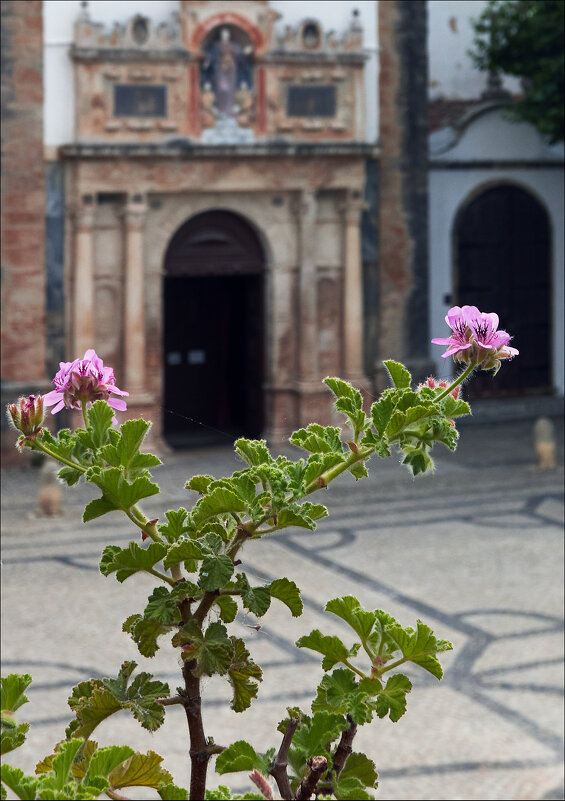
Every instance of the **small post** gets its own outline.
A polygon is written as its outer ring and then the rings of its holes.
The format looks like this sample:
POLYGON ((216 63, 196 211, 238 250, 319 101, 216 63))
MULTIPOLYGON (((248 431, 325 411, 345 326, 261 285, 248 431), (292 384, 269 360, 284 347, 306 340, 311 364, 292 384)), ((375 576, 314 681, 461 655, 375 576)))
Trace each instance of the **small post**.
POLYGON ((556 469, 556 457, 555 428, 553 423, 548 417, 541 417, 536 420, 533 430, 535 446, 538 462, 538 467, 542 469, 556 469))
POLYGON ((41 467, 38 497, 40 515, 47 517, 57 517, 61 516, 62 487, 57 478, 57 473, 60 466, 48 459, 46 459, 41 467))

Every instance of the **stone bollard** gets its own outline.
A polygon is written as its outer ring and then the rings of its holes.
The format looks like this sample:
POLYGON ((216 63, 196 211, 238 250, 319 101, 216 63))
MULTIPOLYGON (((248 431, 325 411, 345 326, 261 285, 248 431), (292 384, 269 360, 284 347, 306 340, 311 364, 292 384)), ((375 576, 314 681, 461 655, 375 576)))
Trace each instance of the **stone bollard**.
POLYGON ((49 459, 44 462, 41 468, 38 498, 40 515, 48 517, 56 517, 61 516, 61 509, 62 487, 57 478, 57 473, 60 468, 56 463, 49 459))
POLYGON ((535 447, 538 460, 538 466, 542 469, 556 469, 556 457, 555 428, 553 423, 548 417, 541 417, 536 420, 533 429, 535 447))

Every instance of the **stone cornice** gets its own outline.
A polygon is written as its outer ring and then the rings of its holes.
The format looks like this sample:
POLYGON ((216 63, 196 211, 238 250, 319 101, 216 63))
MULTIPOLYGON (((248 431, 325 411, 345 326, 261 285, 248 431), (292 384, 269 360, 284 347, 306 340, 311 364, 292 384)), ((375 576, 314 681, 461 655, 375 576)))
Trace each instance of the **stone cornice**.
POLYGON ((196 61, 198 56, 181 48, 169 49, 152 49, 118 48, 85 48, 72 45, 70 51, 70 55, 73 60, 78 62, 99 63, 124 63, 169 62, 196 61))
POLYGON ((221 145, 204 145, 197 143, 187 142, 134 144, 118 143, 114 144, 98 143, 80 143, 61 146, 58 150, 59 158, 67 160, 120 159, 129 158, 134 159, 176 159, 227 158, 242 157, 257 158, 266 156, 270 158, 301 157, 307 158, 318 157, 360 157, 364 158, 377 157, 381 154, 378 144, 359 142, 318 142, 314 143, 294 142, 271 142, 247 144, 221 145))

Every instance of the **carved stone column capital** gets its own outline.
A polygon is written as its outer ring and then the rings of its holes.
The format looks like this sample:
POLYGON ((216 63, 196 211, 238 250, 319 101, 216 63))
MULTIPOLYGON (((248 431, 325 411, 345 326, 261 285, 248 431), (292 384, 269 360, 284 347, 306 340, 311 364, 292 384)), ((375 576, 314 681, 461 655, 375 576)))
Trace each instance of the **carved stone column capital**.
POLYGON ((300 190, 291 200, 290 204, 290 209, 297 222, 301 222, 307 220, 311 222, 315 221, 317 210, 317 200, 315 192, 311 190, 300 190))
POLYGON ((347 190, 344 197, 339 204, 339 209, 348 225, 357 225, 360 223, 361 213, 368 205, 364 199, 363 194, 360 190, 347 190))
POLYGON ((68 210, 68 214, 76 230, 90 230, 94 227, 95 213, 96 206, 92 195, 86 195, 79 200, 69 206, 68 210))
POLYGON ((123 213, 125 224, 128 230, 141 230, 144 226, 148 208, 145 197, 140 195, 129 196, 127 202, 123 209, 123 213))

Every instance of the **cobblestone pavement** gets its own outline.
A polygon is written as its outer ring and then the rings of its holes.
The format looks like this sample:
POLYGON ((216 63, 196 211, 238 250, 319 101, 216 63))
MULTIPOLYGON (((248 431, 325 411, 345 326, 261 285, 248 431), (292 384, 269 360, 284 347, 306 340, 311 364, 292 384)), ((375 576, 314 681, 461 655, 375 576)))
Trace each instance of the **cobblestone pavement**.
MULTIPOLYGON (((283 605, 272 606, 256 633, 251 615, 236 623, 265 674, 258 701, 242 716, 227 709, 228 682, 211 678, 204 687, 206 732, 223 745, 245 736, 260 751, 279 744, 280 735, 274 729, 290 704, 307 708, 322 672, 316 656, 293 646, 295 639, 316 627, 348 637, 339 620, 322 612, 326 600, 341 594, 354 594, 368 608, 385 608, 408 626, 420 618, 454 645, 454 651, 442 656, 446 677, 440 682, 422 671, 408 671, 414 685, 406 714, 396 725, 386 719, 360 729, 355 745, 376 761, 380 782, 378 799, 563 799, 563 453, 556 470, 542 471, 536 466, 530 421, 500 425, 464 424, 458 453, 438 452, 436 476, 413 481, 400 465, 374 461, 364 482, 344 477, 324 495, 331 513, 314 534, 297 530, 243 551, 244 567, 259 582, 286 575, 301 587, 305 606, 303 618, 293 619, 283 605)), ((65 491, 62 516, 54 520, 37 516, 38 470, 3 471, 2 671, 30 672, 35 679, 20 717, 32 723, 28 746, 10 755, 12 763, 30 771, 60 738, 71 716, 65 702, 73 685, 90 676, 115 675, 122 661, 132 659, 175 689, 180 678, 176 659, 164 645, 153 660, 143 659, 120 627, 126 616, 142 609, 152 586, 151 578, 136 576, 123 585, 98 573, 99 556, 106 543, 126 544, 132 531, 116 514, 82 525, 81 506, 96 494, 84 486, 65 491)), ((151 736, 124 713, 110 718, 96 731, 99 744, 126 743, 160 752, 178 784, 187 784, 186 735, 182 709, 171 707, 164 726, 151 736)), ((225 474, 238 466, 229 447, 174 454, 155 474, 165 493, 143 505, 150 517, 190 502, 182 484, 193 473, 225 474)), ((224 782, 241 791, 249 788, 242 773, 220 778, 211 774, 211 787, 224 782)))

